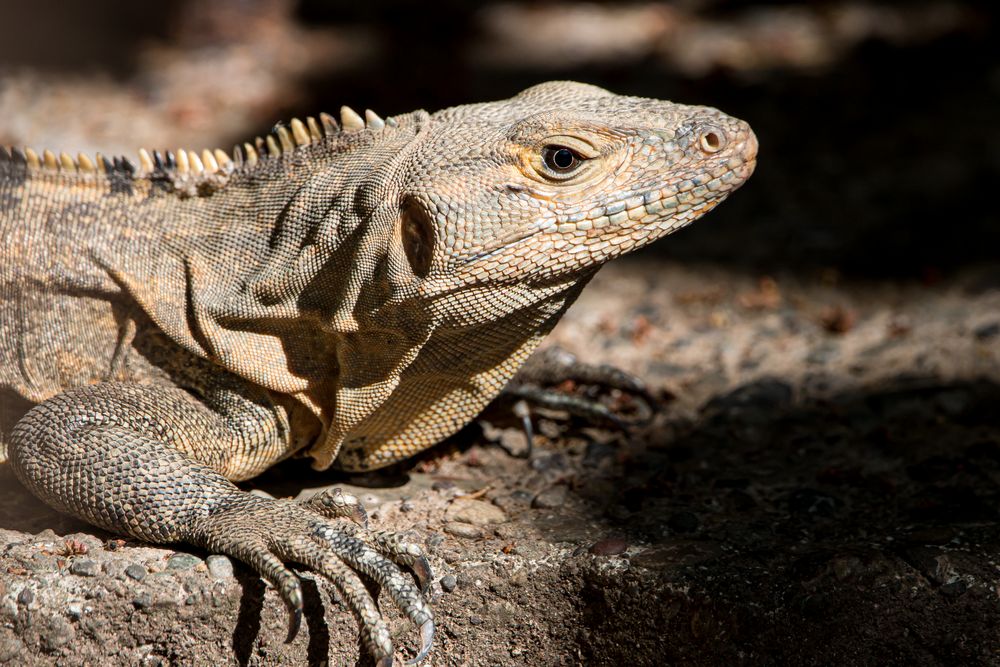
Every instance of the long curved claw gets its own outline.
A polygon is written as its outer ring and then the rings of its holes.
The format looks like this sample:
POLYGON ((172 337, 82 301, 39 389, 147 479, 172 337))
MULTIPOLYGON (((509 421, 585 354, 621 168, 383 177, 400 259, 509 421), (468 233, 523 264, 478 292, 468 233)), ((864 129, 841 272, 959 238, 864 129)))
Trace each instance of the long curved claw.
POLYGON ((534 445, 534 432, 530 407, 529 403, 524 400, 518 400, 512 408, 514 415, 521 418, 522 428, 526 438, 527 447, 523 453, 511 455, 517 458, 529 459, 533 453, 534 445))
POLYGON ((286 636, 285 643, 291 643, 297 635, 301 627, 303 615, 302 601, 299 599, 297 605, 286 600, 286 603, 289 607, 288 631, 286 636))
MULTIPOLYGON (((271 552, 267 544, 260 539, 250 539, 231 553, 246 562, 261 576, 272 584, 278 591, 288 610, 288 631, 285 642, 290 643, 297 635, 301 627, 304 607, 301 585, 297 576, 285 566, 281 559, 271 552)), ((211 550, 217 548, 211 540, 205 543, 211 550)))
POLYGON ((421 594, 426 593, 433 578, 433 574, 429 563, 423 552, 418 545, 404 541, 403 537, 399 534, 382 531, 369 532, 369 537, 375 549, 395 563, 408 568, 414 575, 417 580, 421 594))
POLYGON ((428 655, 432 647, 435 628, 432 620, 429 619, 420 626, 421 642, 421 648, 417 655, 412 659, 406 662, 407 665, 414 665, 425 659, 428 655))

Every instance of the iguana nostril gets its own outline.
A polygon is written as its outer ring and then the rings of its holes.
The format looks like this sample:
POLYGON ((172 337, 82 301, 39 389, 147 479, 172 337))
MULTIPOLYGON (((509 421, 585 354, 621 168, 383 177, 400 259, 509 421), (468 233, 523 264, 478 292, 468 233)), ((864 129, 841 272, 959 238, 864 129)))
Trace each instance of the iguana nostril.
POLYGON ((702 150, 707 153, 715 153, 722 149, 725 143, 725 139, 723 134, 716 130, 708 130, 703 133, 699 140, 699 144, 702 150))

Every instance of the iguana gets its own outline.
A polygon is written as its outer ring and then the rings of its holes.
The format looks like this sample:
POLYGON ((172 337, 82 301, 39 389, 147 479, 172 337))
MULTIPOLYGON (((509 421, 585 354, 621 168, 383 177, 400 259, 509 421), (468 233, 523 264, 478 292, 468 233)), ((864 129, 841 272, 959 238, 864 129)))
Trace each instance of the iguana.
POLYGON ((394 661, 389 630, 360 576, 376 581, 421 631, 420 660, 430 649, 435 624, 422 592, 432 573, 417 545, 339 519, 364 520, 358 500, 335 491, 302 503, 250 495, 234 485, 291 456, 308 455, 317 469, 370 470, 405 459, 458 430, 498 395, 604 262, 657 240, 707 213, 751 175, 758 145, 748 125, 711 108, 619 95, 582 83, 549 81, 503 101, 383 118, 342 108, 339 122, 327 115, 278 126, 268 137, 225 151, 140 152, 138 162, 0 149, 0 453, 26 487, 53 507, 104 528, 152 542, 186 542, 241 559, 276 587, 290 610, 290 639, 300 624, 303 605, 299 582, 287 563, 300 563, 329 578, 359 620, 364 645, 381 665, 394 661), (412 569, 419 587, 401 569, 412 569))

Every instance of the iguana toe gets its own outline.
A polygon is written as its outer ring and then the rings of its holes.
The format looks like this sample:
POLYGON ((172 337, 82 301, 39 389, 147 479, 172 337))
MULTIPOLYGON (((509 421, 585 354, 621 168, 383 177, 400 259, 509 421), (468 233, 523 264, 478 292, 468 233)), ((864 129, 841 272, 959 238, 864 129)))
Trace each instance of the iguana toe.
POLYGON ((300 503, 321 516, 328 518, 347 518, 364 528, 368 528, 368 518, 367 513, 359 499, 355 496, 343 493, 339 487, 331 490, 325 490, 300 503))
POLYGON ((398 608, 420 629, 422 642, 419 655, 427 654, 433 635, 433 616, 422 594, 432 576, 429 564, 419 548, 390 533, 368 531, 349 523, 337 526, 320 514, 320 508, 331 517, 354 517, 357 500, 335 490, 314 502, 301 503, 257 497, 242 493, 223 509, 200 521, 195 540, 212 550, 232 555, 246 562, 278 589, 290 612, 289 641, 295 636, 301 620, 303 604, 299 581, 286 564, 299 563, 320 574, 333 584, 345 604, 359 621, 362 642, 376 662, 390 660, 394 652, 390 631, 362 577, 369 579, 383 589, 398 608), (421 587, 401 571, 400 565, 412 569, 421 587))

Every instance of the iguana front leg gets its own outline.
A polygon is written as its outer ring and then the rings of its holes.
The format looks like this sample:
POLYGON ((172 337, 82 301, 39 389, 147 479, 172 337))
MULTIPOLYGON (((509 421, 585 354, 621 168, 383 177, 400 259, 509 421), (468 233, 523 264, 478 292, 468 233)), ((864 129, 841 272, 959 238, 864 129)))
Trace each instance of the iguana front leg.
POLYGON ((430 570, 418 548, 382 534, 372 534, 369 546, 352 526, 340 526, 331 520, 356 513, 356 506, 341 496, 328 496, 305 503, 262 498, 241 491, 223 475, 239 460, 252 460, 254 453, 279 447, 287 434, 280 420, 268 406, 226 391, 212 408, 180 388, 107 383, 68 390, 36 406, 19 421, 13 432, 9 458, 18 477, 29 489, 52 506, 104 528, 151 542, 188 542, 244 561, 278 589, 291 614, 289 640, 295 635, 304 608, 299 582, 286 563, 299 562, 329 578, 360 621, 363 641, 381 666, 392 664, 393 648, 387 627, 358 573, 377 582, 422 633, 420 659, 429 651, 434 629, 431 613, 419 590, 396 564, 407 566, 426 579, 430 570))

